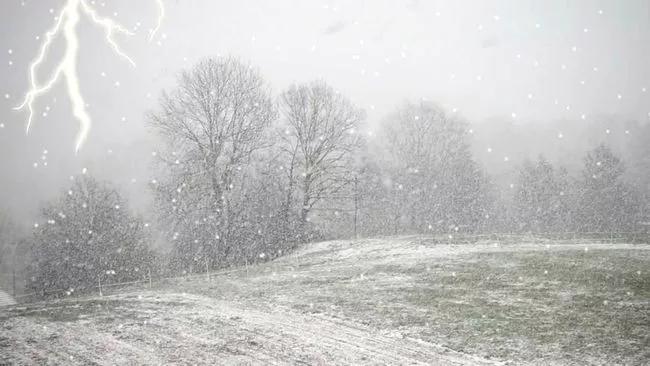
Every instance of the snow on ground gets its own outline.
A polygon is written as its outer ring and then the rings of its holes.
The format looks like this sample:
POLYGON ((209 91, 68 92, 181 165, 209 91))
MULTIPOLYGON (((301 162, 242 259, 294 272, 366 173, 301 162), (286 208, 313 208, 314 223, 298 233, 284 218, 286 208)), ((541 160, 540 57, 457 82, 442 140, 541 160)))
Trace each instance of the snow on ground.
POLYGON ((483 365, 494 364, 429 343, 379 332, 363 325, 321 315, 304 314, 282 307, 259 310, 249 306, 198 295, 178 293, 144 291, 137 295, 130 294, 61 302, 50 306, 28 306, 15 308, 4 314, 2 338, 3 348, 9 351, 4 362, 28 363, 79 364, 95 363, 104 364, 297 364, 398 364, 483 365))
POLYGON ((0 287, 0 307, 4 306, 13 305, 15 304, 15 300, 13 299, 11 295, 10 295, 5 291, 3 291, 0 287))
POLYGON ((225 274, 169 281, 153 289, 133 289, 128 292, 101 297, 73 298, 55 302, 13 306, 0 310, 0 361, 21 364, 352 364, 417 364, 468 365, 544 363, 551 364, 643 364, 650 356, 643 346, 649 333, 650 289, 647 270, 650 259, 650 245, 600 244, 511 244, 439 245, 418 237, 316 243, 275 261, 225 274))

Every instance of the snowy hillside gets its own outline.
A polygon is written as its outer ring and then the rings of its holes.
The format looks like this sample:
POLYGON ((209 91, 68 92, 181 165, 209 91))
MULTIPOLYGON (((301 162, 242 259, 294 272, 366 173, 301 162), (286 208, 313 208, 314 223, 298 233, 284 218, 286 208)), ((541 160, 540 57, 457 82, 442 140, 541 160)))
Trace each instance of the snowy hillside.
POLYGON ((131 289, 126 293, 16 306, 0 310, 0 362, 74 364, 171 364, 402 364, 479 365, 507 363, 518 364, 642 364, 649 356, 643 345, 650 330, 646 317, 650 308, 649 245, 601 244, 510 244, 442 245, 417 237, 315 243, 286 258, 223 275, 174 280, 153 289, 131 289))

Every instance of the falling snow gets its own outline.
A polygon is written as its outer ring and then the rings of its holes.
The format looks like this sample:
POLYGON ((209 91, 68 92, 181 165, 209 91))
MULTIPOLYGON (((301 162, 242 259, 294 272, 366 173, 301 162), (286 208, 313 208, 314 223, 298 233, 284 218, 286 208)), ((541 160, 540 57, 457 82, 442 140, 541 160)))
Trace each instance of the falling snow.
POLYGON ((54 4, 16 0, 3 5, 0 71, 4 78, 0 110, 0 364, 103 363, 109 353, 114 363, 391 364, 645 364, 644 335, 650 332, 647 305, 650 227, 650 101, 646 35, 650 33, 642 1, 571 5, 546 2, 532 9, 519 1, 477 2, 469 6, 421 1, 376 3, 359 1, 293 3, 289 1, 220 4, 216 2, 63 0, 54 4))

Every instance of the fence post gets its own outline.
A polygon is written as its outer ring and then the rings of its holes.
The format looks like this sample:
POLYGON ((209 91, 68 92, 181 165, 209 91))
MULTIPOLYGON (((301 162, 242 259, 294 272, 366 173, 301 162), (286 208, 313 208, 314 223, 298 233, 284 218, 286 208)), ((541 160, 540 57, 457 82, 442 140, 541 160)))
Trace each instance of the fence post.
POLYGON ((99 293, 100 297, 103 296, 101 282, 101 274, 98 278, 99 288, 99 293))
POLYGON ((358 178, 359 177, 355 176, 354 181, 354 231, 354 239, 358 239, 358 231, 357 227, 358 217, 358 178))
POLYGON ((13 267, 12 265, 13 281, 13 296, 15 299, 16 295, 16 278, 15 267, 15 263, 13 267))
POLYGON ((210 275, 208 262, 208 258, 206 257, 205 261, 206 271, 207 280, 210 281, 210 275))

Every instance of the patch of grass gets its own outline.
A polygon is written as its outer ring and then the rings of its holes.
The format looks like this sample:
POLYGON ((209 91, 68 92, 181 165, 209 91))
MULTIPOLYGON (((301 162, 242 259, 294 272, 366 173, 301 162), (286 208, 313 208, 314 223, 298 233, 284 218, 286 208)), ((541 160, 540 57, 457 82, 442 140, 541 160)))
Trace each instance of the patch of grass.
POLYGON ((648 252, 643 250, 592 250, 587 252, 576 250, 558 251, 545 251, 478 253, 428 261, 404 268, 398 264, 376 266, 366 272, 364 280, 354 281, 331 278, 329 283, 313 280, 319 287, 308 296, 298 299, 296 307, 312 312, 319 311, 342 315, 377 327, 397 329, 404 334, 433 341, 457 350, 487 357, 520 361, 545 360, 564 363, 588 363, 590 359, 608 363, 642 364, 650 359, 648 351, 650 328, 650 280, 648 252), (329 309, 319 304, 333 304, 329 309), (391 276, 399 278, 390 283, 391 276))

